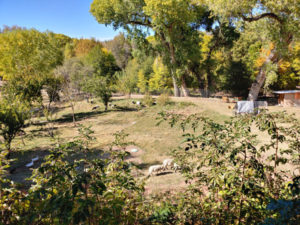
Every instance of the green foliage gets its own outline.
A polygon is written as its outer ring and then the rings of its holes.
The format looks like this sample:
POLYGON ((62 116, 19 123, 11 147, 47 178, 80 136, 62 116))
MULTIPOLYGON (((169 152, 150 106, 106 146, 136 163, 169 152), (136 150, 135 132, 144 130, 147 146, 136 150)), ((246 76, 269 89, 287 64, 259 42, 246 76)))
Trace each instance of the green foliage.
POLYGON ((17 133, 24 127, 26 119, 30 118, 29 117, 29 107, 27 103, 17 98, 15 99, 9 99, 3 98, 5 99, 1 99, 0 106, 0 135, 3 137, 6 150, 11 151, 11 144, 12 140, 16 137, 17 133))
POLYGON ((148 90, 148 82, 146 78, 143 70, 140 70, 138 73, 138 78, 137 87, 139 88, 139 92, 142 93, 146 93, 148 90))
MULTIPOLYGON (((65 144, 61 144, 51 151, 43 163, 38 169, 34 169, 31 179, 34 183, 30 188, 26 195, 16 189, 11 185, 5 189, 0 189, 1 196, 0 207, 1 216, 0 221, 1 224, 103 224, 137 224, 139 217, 139 209, 141 206, 141 198, 143 190, 143 183, 139 184, 130 173, 130 165, 124 161, 125 151, 111 152, 110 159, 101 159, 100 155, 98 159, 87 159, 69 160, 83 148, 85 152, 90 151, 89 144, 93 138, 91 136, 92 132, 89 128, 80 127, 80 136, 73 141, 65 144)), ((0 171, 3 172, 2 166, 0 171)))
POLYGON ((165 106, 171 103, 171 101, 170 97, 168 93, 162 93, 157 99, 156 101, 158 105, 163 106, 165 106))
POLYGON ((159 58, 157 58, 154 63, 153 66, 153 74, 151 74, 151 78, 149 80, 149 90, 153 92, 162 92, 167 89, 172 85, 172 81, 168 70, 162 63, 162 60, 159 58))
POLYGON ((123 94, 127 94, 130 98, 131 93, 133 93, 137 86, 138 80, 138 72, 139 66, 137 63, 136 59, 134 59, 128 63, 128 65, 125 70, 122 71, 117 73, 117 78, 116 89, 123 93, 123 94))
POLYGON ((73 90, 78 92, 82 91, 85 84, 90 77, 92 77, 93 72, 93 68, 84 64, 80 59, 76 58, 72 58, 70 59, 65 61, 63 65, 56 68, 54 72, 56 79, 63 79, 64 84, 64 88, 68 87, 69 88, 73 90))
MULTIPOLYGON (((212 21, 209 17, 209 13, 203 5, 194 4, 194 1, 174 0, 152 1, 154 0, 138 1, 131 0, 126 2, 102 0, 93 0, 90 11, 99 23, 112 25, 115 28, 123 28, 140 43, 149 47, 149 40, 147 40, 147 30, 152 29, 156 43, 151 47, 163 57, 164 64, 168 67, 174 80, 176 80, 175 72, 178 68, 182 69, 190 61, 195 61, 199 55, 199 49, 192 47, 194 43, 199 43, 198 27, 205 25, 202 27, 211 27, 212 21)), ((175 94, 179 95, 179 90, 175 81, 174 83, 175 94)))
POLYGON ((97 97, 100 98, 105 107, 105 111, 107 111, 108 105, 109 102, 112 96, 112 89, 110 86, 109 80, 105 78, 101 77, 93 76, 93 77, 89 79, 85 85, 85 86, 84 90, 88 93, 92 94, 97 97))
POLYGON ((146 93, 143 98, 143 102, 146 106, 150 107, 153 106, 154 101, 152 97, 149 93, 146 93))
POLYGON ((62 63, 63 55, 61 50, 55 38, 54 38, 48 33, 42 33, 32 29, 30 30, 22 30, 18 29, 0 34, 0 72, 4 79, 9 81, 8 87, 10 92, 21 96, 28 101, 36 100, 41 97, 40 91, 45 83, 45 79, 56 66, 62 63))
MULTIPOLYGON (((187 211, 199 208, 200 213, 188 215, 182 223, 192 219, 195 215, 198 220, 204 220, 214 224, 255 224, 263 222, 266 217, 278 216, 266 210, 271 199, 288 201, 298 198, 293 195, 288 187, 289 181, 287 177, 294 176, 292 171, 283 168, 287 163, 289 158, 298 159, 300 151, 299 121, 283 113, 267 113, 263 112, 256 116, 241 116, 223 124, 219 124, 200 115, 183 116, 161 113, 163 121, 168 120, 171 126, 179 125, 185 131, 183 144, 173 152, 176 161, 181 167, 189 187, 183 200, 186 204, 187 211), (269 137, 265 142, 259 143, 258 135, 253 134, 253 129, 257 129, 269 137), (189 133, 190 128, 195 132, 189 133), (266 158, 266 154, 271 156, 266 158), (283 144, 287 142, 288 146, 283 144), (205 187, 205 191, 201 187, 205 187)), ((297 167, 300 163, 297 161, 288 161, 297 167)), ((184 212, 179 211, 180 216, 184 212)))
POLYGON ((130 42, 125 36, 123 33, 118 34, 120 35, 115 36, 113 40, 103 42, 104 47, 108 49, 114 56, 116 60, 116 64, 122 69, 125 69, 132 56, 131 55, 132 47, 130 42))
POLYGON ((119 68, 116 64, 114 56, 109 52, 105 49, 104 49, 100 46, 96 46, 92 49, 91 49, 85 58, 85 63, 90 66, 94 69, 94 74, 98 76, 106 77, 110 79, 112 78, 115 73, 115 72, 119 70, 119 68))

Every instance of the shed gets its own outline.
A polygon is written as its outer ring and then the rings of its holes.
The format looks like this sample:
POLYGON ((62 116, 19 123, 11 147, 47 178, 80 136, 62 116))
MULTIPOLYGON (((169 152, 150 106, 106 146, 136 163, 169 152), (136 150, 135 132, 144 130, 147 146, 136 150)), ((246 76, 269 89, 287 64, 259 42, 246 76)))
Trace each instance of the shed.
POLYGON ((276 91, 272 92, 279 95, 278 101, 278 104, 282 106, 300 106, 300 90, 286 90, 282 91, 276 91))

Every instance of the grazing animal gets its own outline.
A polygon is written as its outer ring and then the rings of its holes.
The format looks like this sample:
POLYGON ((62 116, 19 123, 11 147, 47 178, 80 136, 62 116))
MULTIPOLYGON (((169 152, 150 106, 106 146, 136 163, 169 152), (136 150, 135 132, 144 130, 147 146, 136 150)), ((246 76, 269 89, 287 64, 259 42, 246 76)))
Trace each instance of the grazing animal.
POLYGON ((132 101, 132 104, 136 104, 136 102, 134 101, 132 101))
POLYGON ((95 110, 99 108, 101 106, 96 105, 98 106, 95 106, 91 109, 94 110, 95 110))
POLYGON ((169 165, 171 168, 173 165, 173 159, 165 159, 163 162, 163 168, 164 170, 168 169, 169 165))
POLYGON ((181 169, 181 167, 176 163, 174 163, 173 166, 174 171, 176 172, 176 171, 181 169))
POLYGON ((141 102, 139 101, 136 102, 137 105, 141 105, 141 102))
POLYGON ((163 170, 163 165, 153 165, 149 167, 149 171, 148 176, 152 176, 154 173, 155 171, 157 175, 159 171, 163 170))

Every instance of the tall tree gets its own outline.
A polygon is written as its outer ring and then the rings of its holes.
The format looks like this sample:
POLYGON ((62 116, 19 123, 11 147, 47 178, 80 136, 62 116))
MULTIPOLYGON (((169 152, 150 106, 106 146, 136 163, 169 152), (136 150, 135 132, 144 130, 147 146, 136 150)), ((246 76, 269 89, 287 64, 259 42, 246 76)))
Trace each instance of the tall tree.
POLYGON ((29 101, 36 99, 41 97, 41 90, 44 83, 45 79, 58 64, 62 63, 63 55, 61 50, 52 39, 48 33, 42 33, 33 29, 28 30, 22 29, 18 29, 0 34, 0 73, 3 78, 8 81, 8 85, 15 94, 20 95, 29 101))
POLYGON ((266 71, 269 64, 277 62, 284 54, 288 53, 288 47, 292 41, 300 37, 300 33, 299 29, 300 25, 300 8, 299 1, 291 0, 282 1, 274 0, 263 1, 259 0, 217 0, 213 1, 205 0, 195 0, 200 4, 206 3, 214 13, 223 17, 240 22, 251 23, 257 23, 262 20, 267 20, 267 23, 257 29, 269 33, 269 44, 273 42, 274 46, 267 49, 268 54, 265 57, 264 63, 262 64, 255 81, 252 85, 248 97, 249 100, 256 100, 260 90, 266 79, 266 71))
POLYGON ((99 0, 94 0, 91 6, 91 12, 100 24, 112 25, 115 29, 120 28, 125 29, 128 33, 133 34, 145 42, 147 41, 145 38, 147 34, 145 30, 152 30, 156 39, 159 43, 156 47, 159 52, 160 52, 172 75, 175 96, 180 96, 179 84, 182 83, 184 88, 185 79, 176 77, 176 70, 184 65, 186 61, 187 49, 192 49, 191 45, 195 37, 199 37, 198 35, 194 35, 199 26, 205 22, 207 22, 208 15, 206 10, 201 6, 194 5, 191 0, 137 0, 121 1, 99 0))
POLYGON ((86 56, 84 60, 86 64, 92 67, 96 76, 100 76, 112 78, 115 73, 115 72, 120 70, 116 63, 114 56, 106 49, 99 46, 95 46, 86 56))
POLYGON ((132 47, 130 42, 125 36, 123 33, 118 34, 120 35, 115 36, 113 40, 103 42, 103 46, 111 52, 114 56, 116 60, 117 65, 122 69, 126 69, 125 68, 132 56, 131 51, 132 53, 132 47))

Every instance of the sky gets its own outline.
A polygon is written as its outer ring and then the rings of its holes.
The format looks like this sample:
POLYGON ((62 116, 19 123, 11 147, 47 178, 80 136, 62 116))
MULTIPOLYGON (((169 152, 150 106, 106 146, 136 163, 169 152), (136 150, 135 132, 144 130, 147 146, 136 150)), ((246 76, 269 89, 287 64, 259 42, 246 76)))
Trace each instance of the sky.
POLYGON ((89 12, 90 6, 93 0, 0 0, 0 29, 5 25, 11 26, 15 25, 28 28, 34 28, 43 32, 48 30, 57 33, 61 33, 76 38, 89 38, 93 37, 101 41, 111 39, 121 31, 114 31, 112 27, 106 27, 105 25, 99 24, 89 12))

